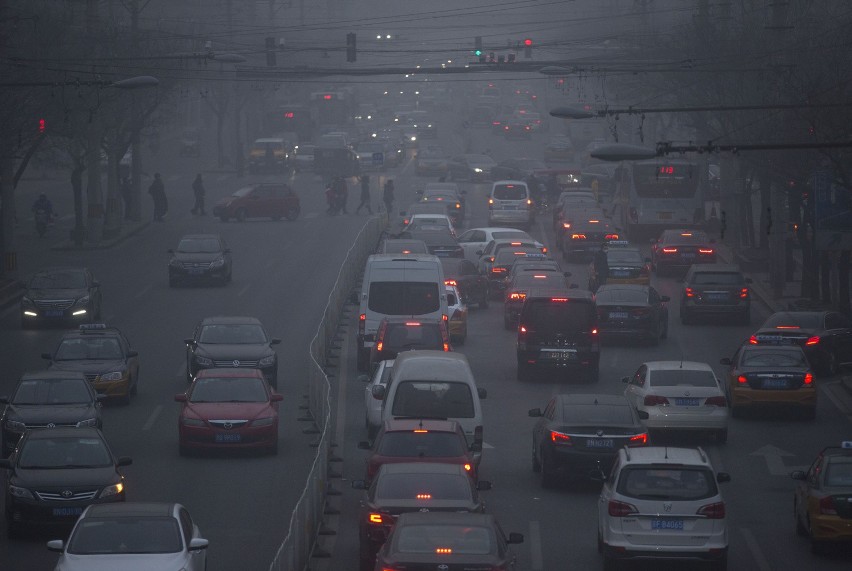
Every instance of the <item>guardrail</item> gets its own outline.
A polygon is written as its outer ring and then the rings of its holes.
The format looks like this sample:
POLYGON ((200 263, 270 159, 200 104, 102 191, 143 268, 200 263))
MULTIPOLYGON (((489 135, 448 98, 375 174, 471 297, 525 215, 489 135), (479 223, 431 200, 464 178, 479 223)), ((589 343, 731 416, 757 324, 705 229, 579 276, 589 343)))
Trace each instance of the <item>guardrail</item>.
POLYGON ((332 414, 331 387, 326 370, 331 353, 333 340, 339 324, 342 310, 350 291, 356 286, 367 257, 373 252, 386 223, 386 216, 380 215, 370 219, 360 231, 342 264, 315 335, 311 342, 308 387, 308 410, 319 434, 316 455, 304 489, 291 515, 288 532, 269 567, 269 571, 305 571, 308 567, 323 521, 323 516, 329 488, 329 468, 332 458, 332 436, 334 429, 332 414))

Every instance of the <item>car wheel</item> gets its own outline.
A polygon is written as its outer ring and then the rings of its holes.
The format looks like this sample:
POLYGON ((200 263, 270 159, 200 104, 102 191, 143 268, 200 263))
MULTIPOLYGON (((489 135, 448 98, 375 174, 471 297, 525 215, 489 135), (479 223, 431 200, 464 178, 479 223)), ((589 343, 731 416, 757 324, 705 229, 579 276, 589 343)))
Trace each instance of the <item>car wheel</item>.
POLYGON ((600 530, 598 530, 597 535, 597 550, 599 554, 603 554, 604 552, 604 545, 600 530))
POLYGON ((815 555, 824 555, 827 551, 827 542, 818 540, 811 538, 811 552, 815 555))
POLYGON ((273 373, 269 383, 271 387, 277 391, 278 387, 277 380, 277 368, 273 373))
MULTIPOLYGON (((361 555, 360 560, 359 571, 373 571, 375 564, 375 556, 361 555)), ((368 549, 362 546, 361 551, 369 551, 368 549)))
POLYGON ((594 365, 590 366, 586 373, 586 378, 588 382, 593 383, 598 382, 599 378, 599 363, 595 363, 594 365))
POLYGON ((612 556, 604 553, 603 567, 604 571, 617 571, 621 569, 621 562, 616 559, 612 556))
POLYGON ((139 374, 138 369, 130 388, 130 394, 134 396, 138 394, 138 389, 139 377, 138 379, 139 374))
POLYGON ((533 438, 533 442, 531 456, 532 471, 535 473, 540 473, 541 469, 541 464, 538 459, 535 452, 536 448, 535 441, 533 438))
POLYGON ((221 222, 228 222, 229 218, 229 216, 223 214, 219 216, 221 222))
POLYGON ((7 516, 6 520, 6 524, 7 528, 6 533, 8 539, 17 539, 22 536, 22 532, 20 524, 13 522, 10 517, 7 516))
POLYGON ((547 454, 542 450, 540 459, 541 469, 540 473, 541 475, 541 487, 547 489, 553 488, 556 484, 556 475, 549 462, 547 459, 547 454))
POLYGON ((119 397, 118 401, 120 405, 126 406, 130 405, 131 401, 131 391, 128 387, 128 390, 126 394, 120 397, 119 397))
POLYGON ((279 444, 277 438, 275 442, 275 443, 269 446, 265 449, 265 453, 268 455, 273 456, 277 456, 278 454, 279 444))
POLYGON ((466 339, 466 335, 460 335, 462 336, 457 336, 453 342, 457 345, 461 346, 465 344, 466 339))
POLYGON ((187 447, 181 444, 179 444, 178 448, 179 456, 183 457, 187 457, 191 455, 191 450, 187 447))
POLYGON ((714 435, 716 442, 720 444, 723 444, 727 442, 728 434, 728 428, 722 429, 716 431, 714 435))
POLYGON ((290 207, 285 210, 285 216, 287 220, 292 221, 297 219, 300 213, 300 205, 290 207))
POLYGON ((504 328, 507 330, 511 330, 515 327, 514 326, 513 322, 508 317, 504 316, 504 328))
POLYGON ((27 319, 23 317, 21 319, 21 329, 23 330, 27 330, 31 328, 31 322, 27 319))
POLYGON ((831 377, 838 373, 838 367, 836 355, 832 352, 828 351, 824 356, 819 366, 819 372, 822 376, 831 377))
POLYGON ((235 214, 236 219, 240 222, 245 222, 247 213, 245 209, 241 208, 242 209, 237 210, 235 214))

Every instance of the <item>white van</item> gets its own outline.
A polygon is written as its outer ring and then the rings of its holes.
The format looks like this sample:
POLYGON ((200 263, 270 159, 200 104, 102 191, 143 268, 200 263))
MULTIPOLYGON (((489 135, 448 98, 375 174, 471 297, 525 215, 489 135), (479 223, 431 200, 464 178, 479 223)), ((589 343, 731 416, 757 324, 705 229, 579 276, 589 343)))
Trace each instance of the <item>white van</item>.
POLYGON ((489 225, 493 226, 498 224, 517 225, 528 228, 533 224, 533 209, 531 197, 527 184, 523 181, 511 180, 501 180, 493 183, 488 203, 488 217, 489 225))
POLYGON ((373 392, 373 396, 383 398, 382 421, 397 418, 438 418, 454 420, 461 426, 478 461, 481 454, 483 434, 483 425, 481 399, 487 396, 485 389, 477 387, 466 356, 460 353, 426 350, 402 352, 397 356, 387 387, 373 392))
POLYGON ((448 320, 447 298, 442 266, 437 256, 425 254, 412 255, 386 254, 376 254, 370 256, 366 262, 360 300, 357 364, 360 371, 366 372, 369 362, 370 353, 380 321, 385 317, 402 316, 423 319, 448 320))

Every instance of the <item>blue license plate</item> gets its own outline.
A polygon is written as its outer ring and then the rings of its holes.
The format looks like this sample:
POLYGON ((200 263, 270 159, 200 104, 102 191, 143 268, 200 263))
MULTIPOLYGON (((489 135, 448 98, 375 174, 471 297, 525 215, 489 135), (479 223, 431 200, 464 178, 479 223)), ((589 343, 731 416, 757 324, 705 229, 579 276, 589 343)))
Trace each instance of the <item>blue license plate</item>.
POLYGON ((626 312, 609 312, 609 318, 612 319, 627 319, 628 317, 628 313, 626 312))
POLYGON ((676 398, 674 403, 678 406, 698 406, 699 402, 699 398, 676 398))
POLYGON ((217 442, 227 443, 240 442, 241 440, 241 434, 237 433, 219 433, 215 434, 214 441, 217 442))
POLYGON ((615 442, 611 439, 587 439, 586 444, 587 448, 613 448, 615 442))
POLYGON ((78 516, 83 512, 83 507, 58 507, 52 509, 52 515, 56 517, 61 517, 78 516))
POLYGON ((764 379, 762 383, 762 388, 767 389, 783 389, 787 388, 787 379, 764 379))
POLYGON ((655 519, 651 521, 651 528, 654 530, 684 530, 684 521, 681 519, 655 519))
POLYGON ((630 272, 628 271, 617 271, 617 270, 611 272, 612 277, 617 278, 625 278, 630 276, 630 272))
POLYGON ((715 301, 720 301, 727 300, 728 296, 726 293, 710 293, 712 294, 707 294, 707 298, 710 300, 715 301))
POLYGON ((47 317, 59 317, 63 316, 64 312, 65 311, 59 310, 46 310, 43 314, 47 317))
POLYGON ((682 253, 681 256, 684 259, 692 259, 696 257, 696 254, 694 253, 682 253))

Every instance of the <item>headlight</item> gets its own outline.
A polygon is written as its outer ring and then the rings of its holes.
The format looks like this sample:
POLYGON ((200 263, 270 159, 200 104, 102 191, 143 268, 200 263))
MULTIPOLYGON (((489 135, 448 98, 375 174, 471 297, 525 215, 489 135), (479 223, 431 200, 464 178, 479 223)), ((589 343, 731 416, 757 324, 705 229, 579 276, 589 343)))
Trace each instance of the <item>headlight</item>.
POLYGON ((34 499, 32 493, 28 490, 24 488, 12 485, 9 485, 9 492, 11 496, 24 499, 34 499))
POLYGON ((275 361, 275 355, 272 355, 261 358, 258 362, 258 366, 263 367, 265 367, 273 365, 275 361))
POLYGON ((212 367, 213 363, 212 359, 205 357, 196 355, 195 357, 195 361, 199 366, 204 367, 212 367))
POLYGON ((123 379, 125 373, 121 371, 115 371, 107 373, 99 375, 99 380, 104 381, 118 381, 123 379))
POLYGON ((415 136, 411 136, 410 139, 412 142, 417 140, 417 137, 415 136))
POLYGON ((477 167, 472 170, 476 173, 482 173, 484 169, 480 168, 477 167))
POLYGON ((199 419, 185 417, 181 420, 184 426, 190 426, 201 427, 205 426, 205 422, 199 419))
POLYGON ((269 426, 272 425, 274 418, 272 417, 263 417, 265 418, 260 418, 253 421, 252 424, 255 427, 269 426))
POLYGON ((87 295, 80 298, 76 301, 76 304, 83 305, 88 304, 90 300, 90 297, 91 296, 87 295))
POLYGON ((217 259, 212 262, 211 262, 210 266, 211 268, 215 268, 223 266, 225 262, 224 258, 217 258, 217 259))
POLYGON ((95 418, 88 418, 90 419, 83 420, 76 423, 76 427, 80 428, 81 427, 97 427, 97 419, 95 418))
POLYGON ((106 487, 101 491, 100 497, 103 498, 115 495, 121 494, 124 489, 124 484, 120 482, 106 487))
POLYGON ((17 421, 11 420, 6 420, 5 427, 10 431, 23 433, 26 429, 25 423, 17 421))

